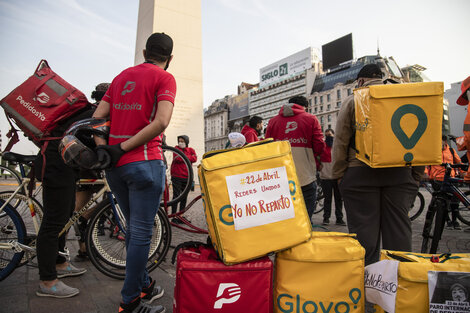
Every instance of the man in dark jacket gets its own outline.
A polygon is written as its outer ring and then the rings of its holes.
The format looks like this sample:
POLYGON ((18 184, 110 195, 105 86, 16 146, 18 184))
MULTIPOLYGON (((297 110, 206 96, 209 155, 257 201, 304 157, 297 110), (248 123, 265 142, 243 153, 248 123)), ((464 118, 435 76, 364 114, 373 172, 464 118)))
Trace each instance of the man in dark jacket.
POLYGON ((246 143, 249 143, 259 141, 258 135, 259 136, 260 135, 263 128, 263 120, 261 117, 257 116, 252 116, 254 117, 251 117, 248 124, 244 125, 241 132, 245 137, 246 139, 246 143))
MULTIPOLYGON (((420 176, 424 172, 424 167, 406 167, 372 168, 356 158, 356 153, 351 144, 355 137, 355 109, 354 96, 350 95, 343 103, 337 119, 335 140, 333 146, 333 178, 340 180, 339 185, 347 216, 347 224, 350 233, 356 233, 359 241, 366 251, 365 260, 366 265, 379 261, 380 248, 386 249, 404 251, 411 251, 411 222, 407 214, 417 194, 420 176)), ((368 64, 361 69, 357 77, 358 87, 383 84, 381 69, 375 64, 368 64)))
POLYGON ((306 112, 305 109, 308 105, 307 99, 302 96, 297 96, 290 99, 288 104, 284 105, 280 110, 278 115, 272 118, 269 122, 266 131, 265 137, 277 140, 288 140, 292 148, 292 154, 308 213, 310 218, 312 216, 316 199, 316 175, 317 171, 316 158, 319 158, 325 147, 325 144, 320 124, 316 116, 306 112))

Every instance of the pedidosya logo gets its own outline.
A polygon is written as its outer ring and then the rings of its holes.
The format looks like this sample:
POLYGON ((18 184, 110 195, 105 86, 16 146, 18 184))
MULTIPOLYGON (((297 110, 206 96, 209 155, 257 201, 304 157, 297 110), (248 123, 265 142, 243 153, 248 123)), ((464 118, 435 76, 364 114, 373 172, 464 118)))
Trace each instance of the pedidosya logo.
POLYGON ((135 89, 136 85, 136 83, 131 81, 127 81, 124 87, 122 92, 121 93, 122 96, 133 91, 135 89))
POLYGON ((38 96, 37 94, 37 101, 42 102, 40 103, 46 104, 50 99, 50 98, 45 92, 41 92, 38 96))
POLYGON ((362 295, 361 290, 357 288, 352 288, 349 293, 349 298, 344 301, 335 302, 327 301, 304 300, 298 295, 293 296, 286 293, 278 295, 277 304, 279 310, 284 313, 348 313, 352 310, 358 309, 358 304, 362 295))
POLYGON ((42 121, 46 121, 44 120, 46 119, 44 114, 35 108, 35 106, 31 104, 31 103, 24 100, 20 94, 16 99, 18 101, 19 101, 22 106, 23 104, 23 107, 31 112, 31 114, 32 114, 42 121))
POLYGON ((223 305, 224 304, 228 304, 236 302, 239 299, 241 295, 241 290, 240 286, 234 283, 220 283, 219 286, 217 294, 215 303, 214 304, 214 309, 221 309, 223 305))

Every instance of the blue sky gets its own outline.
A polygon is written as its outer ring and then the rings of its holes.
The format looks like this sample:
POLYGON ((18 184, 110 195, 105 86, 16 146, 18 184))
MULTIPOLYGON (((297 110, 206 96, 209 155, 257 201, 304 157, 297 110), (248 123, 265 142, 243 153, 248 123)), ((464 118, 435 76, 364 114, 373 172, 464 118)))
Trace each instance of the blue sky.
MULTIPOLYGON (((393 56, 400 66, 417 63, 429 69, 425 72, 433 81, 444 81, 446 88, 453 82, 460 81, 470 75, 470 41, 467 31, 470 27, 470 0, 447 0, 346 1, 332 0, 328 1, 306 0, 289 1, 281 0, 202 0, 203 72, 204 106, 208 106, 214 100, 236 92, 238 84, 242 82, 257 83, 259 79, 259 69, 310 46, 321 50, 321 45, 352 32, 355 57, 376 53, 378 41, 383 56, 393 56)), ((31 75, 41 58, 47 59, 52 69, 88 96, 98 82, 110 81, 123 69, 133 65, 138 9, 138 0, 0 0, 0 99, 31 75)), ((0 120, 4 147, 8 129, 2 111, 0 120)), ((32 153, 34 149, 20 144, 14 151, 32 153)))

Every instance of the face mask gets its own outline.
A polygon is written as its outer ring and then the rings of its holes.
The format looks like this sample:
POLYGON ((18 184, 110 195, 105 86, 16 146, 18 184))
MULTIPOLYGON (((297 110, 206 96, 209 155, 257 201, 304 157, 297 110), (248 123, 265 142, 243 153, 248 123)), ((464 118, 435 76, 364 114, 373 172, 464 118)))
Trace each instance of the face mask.
POLYGON ((333 141, 334 137, 332 136, 326 136, 325 140, 326 144, 328 147, 332 147, 333 143, 333 141))
POLYGON ((186 148, 186 144, 182 142, 180 142, 179 141, 178 146, 182 149, 186 148))

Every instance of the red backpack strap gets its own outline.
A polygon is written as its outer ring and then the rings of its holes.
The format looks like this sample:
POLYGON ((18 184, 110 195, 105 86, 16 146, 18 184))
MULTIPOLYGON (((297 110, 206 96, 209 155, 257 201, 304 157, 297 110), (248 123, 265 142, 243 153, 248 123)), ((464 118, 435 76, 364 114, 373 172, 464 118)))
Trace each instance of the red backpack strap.
POLYGON ((10 151, 13 146, 19 141, 19 137, 16 129, 11 122, 10 118, 7 113, 6 115, 7 119, 11 127, 9 131, 6 135, 9 139, 10 138, 8 143, 4 151, 10 151))

